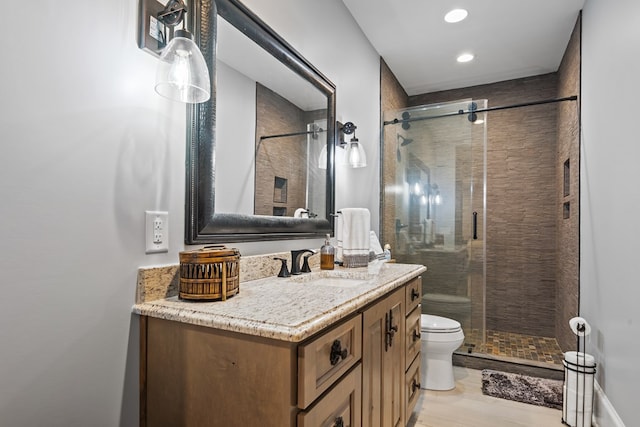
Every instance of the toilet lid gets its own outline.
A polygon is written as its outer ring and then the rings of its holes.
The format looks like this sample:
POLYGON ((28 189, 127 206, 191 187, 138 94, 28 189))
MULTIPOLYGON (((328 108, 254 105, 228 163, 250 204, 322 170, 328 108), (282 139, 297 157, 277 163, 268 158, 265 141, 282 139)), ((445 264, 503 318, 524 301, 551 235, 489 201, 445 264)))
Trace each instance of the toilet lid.
POLYGON ((459 322, 449 318, 434 315, 422 314, 421 317, 421 330, 427 332, 453 332, 461 330, 461 325, 459 322))

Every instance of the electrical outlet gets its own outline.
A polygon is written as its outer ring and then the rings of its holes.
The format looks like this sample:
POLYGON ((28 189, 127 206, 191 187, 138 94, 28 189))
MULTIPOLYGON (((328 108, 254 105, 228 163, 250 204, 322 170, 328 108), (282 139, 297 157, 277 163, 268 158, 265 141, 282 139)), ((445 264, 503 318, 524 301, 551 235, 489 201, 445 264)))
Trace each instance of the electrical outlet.
POLYGON ((169 236, 168 231, 168 212, 160 211, 145 211, 146 219, 145 225, 146 251, 147 254, 152 253, 168 252, 168 240, 169 236))

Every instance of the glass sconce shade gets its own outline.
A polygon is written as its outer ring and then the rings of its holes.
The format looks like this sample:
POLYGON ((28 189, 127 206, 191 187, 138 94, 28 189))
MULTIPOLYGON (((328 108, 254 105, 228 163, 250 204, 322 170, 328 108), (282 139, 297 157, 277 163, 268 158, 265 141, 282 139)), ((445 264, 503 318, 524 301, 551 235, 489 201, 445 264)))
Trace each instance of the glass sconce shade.
MULTIPOLYGON (((367 167, 366 156, 364 149, 355 136, 355 131, 356 127, 352 122, 348 122, 343 125, 339 122, 337 122, 341 132, 335 147, 335 166, 342 166, 347 165, 352 168, 367 167), (343 139, 342 133, 347 134, 354 134, 354 136, 349 143, 345 143, 343 139)), ((318 165, 320 169, 326 169, 327 159, 327 148, 326 146, 321 149, 318 161, 318 165)))
POLYGON ((167 98, 187 103, 199 103, 207 101, 210 97, 210 82, 209 73, 203 56, 200 50, 193 40, 191 34, 185 30, 176 30, 174 37, 162 52, 157 70, 155 90, 159 94, 167 98))
POLYGON ((434 197, 434 204, 437 205, 441 205, 442 203, 442 197, 439 191, 437 191, 434 197))
POLYGON ((318 160, 318 165, 319 169, 327 169, 327 162, 328 152, 327 147, 326 145, 322 147, 318 160))
MULTIPOLYGON (((340 146, 336 146, 334 151, 335 159, 335 164, 340 167, 346 163, 345 158, 345 149, 340 146)), ((318 161, 318 167, 321 169, 327 169, 327 160, 328 152, 326 144, 321 150, 318 161)))
POLYGON ((357 139, 353 138, 349 144, 347 149, 346 156, 347 161, 349 165, 353 168, 361 168, 367 166, 366 155, 364 149, 357 139))

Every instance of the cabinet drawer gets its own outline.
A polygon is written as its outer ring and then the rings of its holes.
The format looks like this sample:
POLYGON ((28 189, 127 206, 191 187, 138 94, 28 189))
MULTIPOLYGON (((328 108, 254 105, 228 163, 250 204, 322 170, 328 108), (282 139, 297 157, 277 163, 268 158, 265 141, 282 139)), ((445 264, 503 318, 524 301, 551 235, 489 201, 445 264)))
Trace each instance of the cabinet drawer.
POLYGON ((422 293, 421 277, 417 277, 411 281, 406 284, 405 289, 405 300, 406 314, 410 314, 421 301, 422 293))
POLYGON ((419 398, 420 394, 420 354, 413 361, 406 373, 405 382, 406 419, 409 420, 419 398))
POLYGON ((421 309, 418 305, 406 318, 406 326, 405 330, 406 336, 405 340, 406 344, 406 367, 408 367, 412 362, 421 349, 421 341, 420 337, 421 331, 420 325, 421 315, 421 309))
POLYGON ((362 393, 361 394, 362 373, 362 369, 360 364, 359 364, 332 389, 307 411, 300 412, 298 415, 298 427, 332 427, 336 426, 353 427, 361 427, 362 393))
POLYGON ((332 384, 360 360, 362 351, 362 325, 361 314, 326 332, 309 342, 298 347, 298 408, 303 409, 310 405, 317 397, 330 388, 332 384))

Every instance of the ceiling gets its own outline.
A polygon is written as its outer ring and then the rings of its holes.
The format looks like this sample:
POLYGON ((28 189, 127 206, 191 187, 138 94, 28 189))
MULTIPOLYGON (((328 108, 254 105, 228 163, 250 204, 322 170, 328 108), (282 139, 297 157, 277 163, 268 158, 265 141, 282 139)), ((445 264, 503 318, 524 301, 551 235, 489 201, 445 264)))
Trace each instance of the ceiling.
POLYGON ((388 65, 408 94, 412 95, 501 81, 557 71, 577 18, 586 0, 537 0, 533 1, 515 0, 342 0, 372 44, 388 65), (469 13, 465 20, 454 24, 446 23, 443 18, 449 10, 464 7, 469 13), (474 53, 476 59, 467 63, 456 63, 456 56, 466 52, 474 53))

